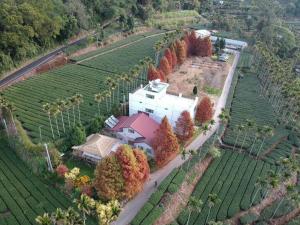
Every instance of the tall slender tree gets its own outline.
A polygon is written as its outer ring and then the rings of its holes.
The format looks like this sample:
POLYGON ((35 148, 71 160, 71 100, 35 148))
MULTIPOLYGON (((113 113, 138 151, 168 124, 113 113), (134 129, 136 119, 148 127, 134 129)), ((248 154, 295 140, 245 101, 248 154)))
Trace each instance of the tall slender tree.
POLYGON ((53 140, 55 138, 52 124, 51 117, 51 105, 48 103, 45 104, 41 107, 43 107, 43 111, 46 112, 46 113, 48 116, 49 123, 52 135, 53 140))

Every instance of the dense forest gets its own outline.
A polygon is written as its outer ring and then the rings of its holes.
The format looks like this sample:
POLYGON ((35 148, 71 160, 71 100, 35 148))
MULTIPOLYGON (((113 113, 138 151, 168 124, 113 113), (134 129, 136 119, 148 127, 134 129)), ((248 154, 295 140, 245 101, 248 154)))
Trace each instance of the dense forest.
MULTIPOLYGON (((8 70, 25 60, 37 55, 54 46, 65 41, 74 36, 83 30, 91 30, 104 24, 109 21, 115 21, 121 23, 132 23, 134 17, 142 20, 146 20, 151 12, 162 10, 166 10, 177 2, 176 1, 158 0, 60 0, 1 0, 0 5, 0 73, 8 70)), ((193 7, 193 3, 186 4, 182 3, 187 7, 193 7)))

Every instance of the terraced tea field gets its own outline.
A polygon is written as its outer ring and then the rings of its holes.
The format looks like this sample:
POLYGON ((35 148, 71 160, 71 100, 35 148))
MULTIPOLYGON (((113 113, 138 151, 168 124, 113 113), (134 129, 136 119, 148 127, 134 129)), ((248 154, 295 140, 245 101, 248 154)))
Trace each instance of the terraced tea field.
MULTIPOLYGON (((256 191, 255 184, 259 176, 263 177, 266 176, 267 171, 271 169, 276 169, 276 167, 265 162, 254 160, 245 154, 240 154, 227 149, 224 149, 221 157, 217 159, 212 163, 196 186, 192 195, 198 199, 201 199, 204 203, 203 209, 201 213, 196 212, 192 212, 189 224, 202 225, 206 224, 205 221, 218 220, 224 220, 233 216, 238 212, 249 208, 256 191), (217 194, 220 201, 212 207, 209 214, 208 195, 211 193, 217 194)), ((188 211, 185 209, 177 219, 178 223, 182 225, 186 224, 188 217, 188 211)), ((256 196, 255 203, 258 203, 262 197, 260 194, 256 196)))
MULTIPOLYGON (((81 119, 84 124, 93 118, 98 111, 97 106, 94 100, 94 94, 108 90, 108 86, 104 82, 109 76, 120 84, 114 91, 121 94, 113 96, 122 98, 122 93, 128 93, 132 87, 129 89, 127 83, 118 80, 120 73, 126 72, 139 63, 140 60, 148 56, 154 58, 154 51, 153 47, 154 43, 163 37, 163 34, 155 31, 153 36, 149 36, 150 34, 134 36, 129 38, 130 42, 126 39, 113 45, 119 47, 114 50, 110 47, 99 50, 92 58, 90 54, 86 58, 82 57, 81 59, 86 59, 80 64, 71 64, 37 76, 35 76, 19 83, 5 90, 3 94, 8 100, 14 104, 16 109, 15 113, 18 119, 31 137, 37 142, 39 137, 39 126, 41 129, 43 138, 48 139, 52 137, 47 114, 42 109, 42 105, 48 102, 52 102, 60 98, 64 99, 72 96, 77 93, 82 94, 84 101, 80 107, 81 113, 81 119), (137 40, 136 44, 131 42, 137 40)), ((102 101, 100 105, 101 112, 106 111, 106 101, 102 101)), ((58 117, 59 128, 61 132, 63 128, 60 120, 58 117)), ((73 116, 70 109, 70 120, 73 121, 73 116)), ((64 116, 65 123, 67 120, 67 114, 65 111, 64 116)), ((54 117, 52 123, 55 123, 54 117)))
POLYGON ((35 221, 36 216, 48 212, 50 213, 56 210, 56 208, 67 208, 72 204, 64 195, 53 188, 44 184, 38 177, 34 176, 19 158, 18 159, 4 140, 0 140, 0 225, 27 225, 36 224, 35 221))

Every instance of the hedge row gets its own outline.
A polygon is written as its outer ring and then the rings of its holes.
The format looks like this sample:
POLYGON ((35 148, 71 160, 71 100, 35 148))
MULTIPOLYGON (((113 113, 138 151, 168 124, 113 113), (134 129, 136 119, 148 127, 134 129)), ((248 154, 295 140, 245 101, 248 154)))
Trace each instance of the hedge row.
POLYGON ((151 203, 147 202, 140 210, 139 212, 134 218, 131 222, 131 225, 139 225, 154 207, 151 203))

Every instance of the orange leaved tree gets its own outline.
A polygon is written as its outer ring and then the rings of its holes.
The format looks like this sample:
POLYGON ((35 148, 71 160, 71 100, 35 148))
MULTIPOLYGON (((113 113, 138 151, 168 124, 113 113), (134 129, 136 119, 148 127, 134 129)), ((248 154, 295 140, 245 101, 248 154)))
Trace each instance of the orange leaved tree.
POLYGON ((194 132, 194 124, 191 117, 189 112, 187 111, 183 111, 180 116, 176 122, 175 132, 179 140, 179 141, 184 142, 188 140, 193 136, 194 132))
POLYGON ((175 51, 172 51, 172 64, 173 70, 177 65, 177 56, 175 51))
POLYGON ((106 157, 101 160, 97 166, 95 171, 95 175, 94 186, 97 191, 99 197, 106 200, 117 199, 123 199, 125 196, 125 181, 123 177, 122 170, 122 168, 115 155, 113 154, 111 155, 106 157))
POLYGON ((172 128, 168 121, 169 120, 165 117, 164 117, 158 129, 155 133, 155 136, 152 143, 152 146, 154 150, 155 160, 158 167, 162 167, 178 155, 179 151, 179 145, 176 136, 173 132, 172 128))
POLYGON ((164 56, 167 58, 169 65, 171 68, 172 70, 173 66, 172 53, 170 49, 171 48, 167 48, 165 51, 164 56))
POLYGON ((176 43, 176 51, 177 61, 179 65, 183 64, 184 60, 185 62, 186 56, 185 42, 180 40, 177 40, 176 43))
POLYGON ((148 69, 148 80, 150 81, 158 79, 161 79, 161 76, 159 72, 154 66, 154 65, 151 64, 148 69))
POLYGON ((99 197, 107 200, 116 199, 129 199, 133 197, 142 190, 145 182, 148 178, 150 173, 150 169, 148 163, 147 158, 144 152, 140 150, 136 149, 133 150, 129 145, 123 145, 118 148, 116 152, 101 160, 97 166, 95 174, 95 180, 94 185, 98 193, 99 197))
POLYGON ((172 70, 171 66, 170 66, 168 61, 166 57, 164 56, 163 56, 160 61, 159 69, 165 74, 165 76, 169 75, 172 71, 172 70))
POLYGON ((204 97, 201 101, 199 105, 197 107, 196 115, 195 117, 196 121, 202 124, 211 120, 213 116, 213 106, 211 101, 209 97, 204 97))

